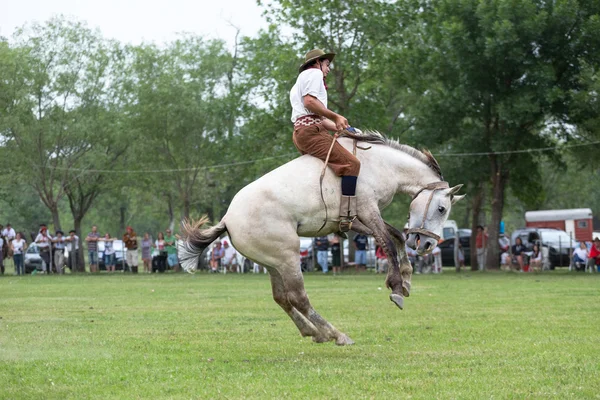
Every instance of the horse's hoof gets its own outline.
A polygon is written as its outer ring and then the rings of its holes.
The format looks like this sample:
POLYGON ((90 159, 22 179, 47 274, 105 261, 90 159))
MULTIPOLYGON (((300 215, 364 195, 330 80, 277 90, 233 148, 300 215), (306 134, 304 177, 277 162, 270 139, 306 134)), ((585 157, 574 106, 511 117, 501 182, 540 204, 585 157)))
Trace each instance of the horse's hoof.
POLYGON ((403 281, 402 286, 402 293, 404 297, 409 297, 410 295, 411 283, 406 281, 403 281))
POLYGON ((336 345, 341 346, 349 345, 353 345, 355 342, 345 334, 341 334, 336 340, 336 345))
POLYGON ((318 343, 324 343, 329 341, 330 339, 326 337, 322 336, 313 336, 312 339, 313 342, 318 343))
POLYGON ((397 294, 392 293, 391 295, 390 293, 390 300, 396 304, 402 311, 403 308, 404 298, 401 296, 397 294))

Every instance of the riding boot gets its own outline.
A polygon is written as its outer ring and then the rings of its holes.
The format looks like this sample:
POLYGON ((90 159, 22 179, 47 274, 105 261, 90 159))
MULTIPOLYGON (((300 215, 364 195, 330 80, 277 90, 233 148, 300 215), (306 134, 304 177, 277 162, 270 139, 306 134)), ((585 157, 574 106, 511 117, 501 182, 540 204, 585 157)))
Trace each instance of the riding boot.
POLYGON ((339 228, 340 232, 348 232, 352 228, 352 223, 357 216, 357 204, 355 195, 357 178, 356 176, 342 176, 341 185, 342 193, 340 205, 340 213, 339 211, 340 219, 339 228))
POLYGON ((341 199, 340 212, 340 219, 339 228, 340 232, 348 232, 352 227, 352 222, 356 219, 357 215, 356 206, 357 203, 356 196, 350 196, 342 195, 341 199))

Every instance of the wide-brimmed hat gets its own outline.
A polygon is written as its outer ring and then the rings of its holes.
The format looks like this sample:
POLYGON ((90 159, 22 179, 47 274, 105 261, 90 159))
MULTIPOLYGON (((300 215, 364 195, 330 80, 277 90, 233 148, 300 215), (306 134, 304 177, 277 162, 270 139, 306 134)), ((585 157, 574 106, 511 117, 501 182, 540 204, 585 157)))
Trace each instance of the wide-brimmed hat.
POLYGON ((331 62, 332 62, 336 54, 334 53, 325 53, 323 50, 319 49, 314 49, 305 54, 305 60, 303 63, 299 68, 299 72, 301 72, 305 69, 308 64, 315 60, 322 59, 327 59, 331 62))

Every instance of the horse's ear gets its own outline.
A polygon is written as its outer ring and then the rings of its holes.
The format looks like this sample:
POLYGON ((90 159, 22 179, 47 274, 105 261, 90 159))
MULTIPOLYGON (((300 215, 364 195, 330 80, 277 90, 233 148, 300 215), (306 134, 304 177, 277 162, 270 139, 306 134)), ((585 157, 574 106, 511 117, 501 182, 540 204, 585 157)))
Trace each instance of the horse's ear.
POLYGON ((448 195, 453 195, 459 191, 462 188, 463 184, 459 184, 449 189, 448 195))
POLYGON ((454 204, 464 198, 467 195, 455 195, 451 197, 451 204, 454 204))

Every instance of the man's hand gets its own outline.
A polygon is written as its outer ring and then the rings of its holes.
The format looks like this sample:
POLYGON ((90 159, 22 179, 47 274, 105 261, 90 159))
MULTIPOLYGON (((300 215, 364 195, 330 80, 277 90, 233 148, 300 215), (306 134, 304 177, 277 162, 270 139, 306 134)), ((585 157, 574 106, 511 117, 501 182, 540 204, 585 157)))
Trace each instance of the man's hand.
POLYGON ((340 131, 350 126, 346 118, 338 114, 336 114, 336 116, 333 120, 333 121, 336 126, 336 130, 339 131, 340 131))

